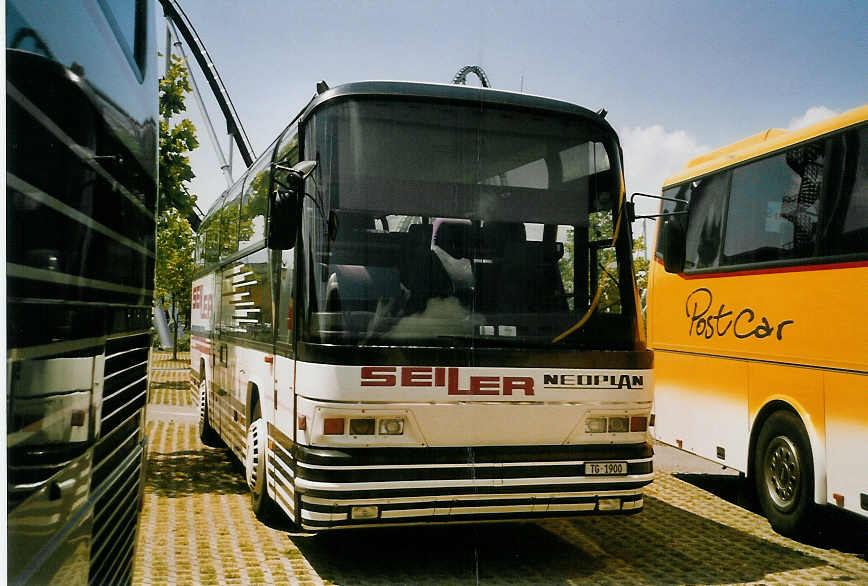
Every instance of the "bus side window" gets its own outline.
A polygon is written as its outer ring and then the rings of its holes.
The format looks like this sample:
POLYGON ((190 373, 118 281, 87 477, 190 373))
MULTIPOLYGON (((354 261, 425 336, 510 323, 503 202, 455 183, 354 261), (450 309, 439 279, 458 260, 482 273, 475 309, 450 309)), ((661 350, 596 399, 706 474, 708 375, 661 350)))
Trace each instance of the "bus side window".
POLYGON ((841 169, 839 186, 836 192, 830 185, 830 195, 837 200, 830 202, 828 211, 831 225, 827 232, 827 255, 841 255, 868 252, 868 126, 843 134, 841 150, 841 169))
POLYGON ((227 200, 218 216, 220 227, 220 258, 223 259, 228 257, 238 251, 238 214, 239 208, 240 196, 237 192, 227 196, 227 200))
POLYGON ((268 201, 268 193, 271 178, 270 169, 271 159, 267 156, 261 158, 250 171, 245 182, 239 217, 239 251, 255 243, 263 241, 265 237, 265 220, 268 201))
POLYGON ((219 223, 213 219, 209 219, 204 222, 200 228, 201 256, 201 261, 203 265, 214 264, 218 260, 219 246, 219 223))
POLYGON ((822 185, 825 162, 825 141, 797 146, 784 153, 763 159, 737 168, 733 171, 732 187, 722 264, 728 265, 816 256, 822 185))
MULTIPOLYGON (((691 184, 684 184, 679 186, 667 189, 663 192, 663 196, 667 198, 688 201, 690 192, 691 184)), ((662 217, 657 219, 657 236, 655 240, 655 256, 664 261, 666 253, 665 243, 660 236, 661 227, 665 218, 662 217)), ((684 211, 686 204, 679 202, 664 200, 661 203, 660 213, 663 214, 674 212, 684 211)), ((672 216, 672 221, 677 221, 684 222, 686 217, 683 215, 679 216, 672 216)))
POLYGON ((729 171, 704 178, 693 184, 691 191, 686 241, 685 268, 694 269, 708 268, 717 266, 721 246, 724 211, 729 188, 729 171))

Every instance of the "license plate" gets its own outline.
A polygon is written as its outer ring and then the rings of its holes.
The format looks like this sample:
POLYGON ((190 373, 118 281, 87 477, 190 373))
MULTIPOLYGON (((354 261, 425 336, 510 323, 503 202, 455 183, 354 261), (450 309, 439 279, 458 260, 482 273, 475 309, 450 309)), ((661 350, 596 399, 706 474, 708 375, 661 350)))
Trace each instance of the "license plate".
POLYGON ((599 462, 597 463, 585 463, 585 475, 627 475, 627 462, 599 462))

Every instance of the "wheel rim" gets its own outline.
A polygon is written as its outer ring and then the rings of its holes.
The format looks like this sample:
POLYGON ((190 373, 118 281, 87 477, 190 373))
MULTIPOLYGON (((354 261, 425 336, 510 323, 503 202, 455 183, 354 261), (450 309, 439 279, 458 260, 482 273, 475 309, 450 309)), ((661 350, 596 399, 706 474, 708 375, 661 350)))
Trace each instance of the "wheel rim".
POLYGON ((801 472, 798 450, 792 441, 786 436, 778 436, 771 440, 766 450, 765 463, 765 476, 767 492, 772 501, 777 508, 783 511, 791 510, 798 501, 801 472))
POLYGON ((245 461, 246 467, 246 477, 248 485, 253 493, 258 494, 258 483, 260 471, 261 449, 261 440, 264 421, 260 418, 253 422, 248 430, 245 461))

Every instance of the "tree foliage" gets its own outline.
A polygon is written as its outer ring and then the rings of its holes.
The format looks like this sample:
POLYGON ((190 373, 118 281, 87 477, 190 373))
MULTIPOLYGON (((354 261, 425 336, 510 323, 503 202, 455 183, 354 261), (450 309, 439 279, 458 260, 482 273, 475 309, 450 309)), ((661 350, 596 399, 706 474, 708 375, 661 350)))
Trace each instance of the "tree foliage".
POLYGON ((189 324, 191 290, 194 265, 194 235, 187 218, 192 214, 197 197, 188 190, 187 183, 195 177, 187 153, 198 147, 195 127, 189 119, 184 118, 174 123, 177 116, 185 111, 185 98, 190 89, 188 72, 182 59, 173 56, 166 74, 159 82, 159 108, 161 116, 159 138, 159 192, 155 273, 155 298, 160 305, 167 308, 171 317, 174 342, 173 355, 177 358, 179 320, 183 319, 189 324))
MULTIPOLYGON (((619 279, 618 266, 615 250, 611 245, 613 234, 612 214, 607 211, 591 213, 589 219, 589 241, 601 244, 593 248, 596 258, 589 257, 589 262, 594 264, 598 277, 598 282, 590 283, 589 300, 596 294, 600 279, 602 282, 602 289, 596 311, 606 313, 619 313, 621 309, 621 302, 618 284, 619 279)), ((643 236, 633 239, 633 266, 643 311, 647 287, 649 263, 645 256, 645 244, 643 236)), ((559 264, 562 280, 568 288, 574 283, 574 243, 573 234, 574 230, 569 228, 565 244, 565 253, 559 264)), ((588 286, 585 282, 578 286, 588 286)))
POLYGON ((157 256, 155 266, 155 297, 162 306, 169 305, 169 315, 173 317, 173 356, 177 358, 178 323, 181 317, 189 316, 190 308, 192 279, 194 267, 193 257, 195 248, 193 232, 189 223, 176 209, 167 209, 159 216, 157 228, 157 256))
POLYGON ((187 117, 173 124, 173 119, 186 110, 184 102, 186 95, 191 89, 187 70, 182 59, 174 55, 166 74, 159 82, 159 108, 161 116, 159 138, 159 210, 166 210, 173 207, 186 216, 192 212, 196 201, 196 196, 188 191, 187 183, 195 177, 187 153, 199 147, 195 127, 187 117))

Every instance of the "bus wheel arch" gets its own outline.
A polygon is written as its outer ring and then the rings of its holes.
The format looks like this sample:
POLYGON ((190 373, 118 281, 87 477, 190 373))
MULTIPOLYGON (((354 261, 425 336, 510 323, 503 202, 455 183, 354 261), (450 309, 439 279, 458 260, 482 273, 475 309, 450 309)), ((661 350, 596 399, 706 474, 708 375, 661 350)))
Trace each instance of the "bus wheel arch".
POLYGON ((209 404, 207 388, 207 379, 203 370, 201 370, 201 376, 199 381, 198 396, 200 410, 199 415, 198 428, 200 440, 204 446, 215 447, 220 445, 220 439, 218 434, 211 424, 209 412, 209 404))
POLYGON ((269 494, 267 483, 267 424, 262 415, 262 406, 256 385, 251 382, 248 386, 248 400, 249 410, 245 456, 245 473, 248 485, 251 491, 251 501, 254 514, 260 521, 267 522, 281 515, 282 511, 269 494))
POLYGON ((760 507, 774 529, 784 535, 802 535, 809 526, 811 516, 815 508, 815 484, 814 449, 807 429, 799 413, 790 405, 781 401, 775 401, 765 406, 757 416, 751 435, 749 457, 749 469, 760 507))

